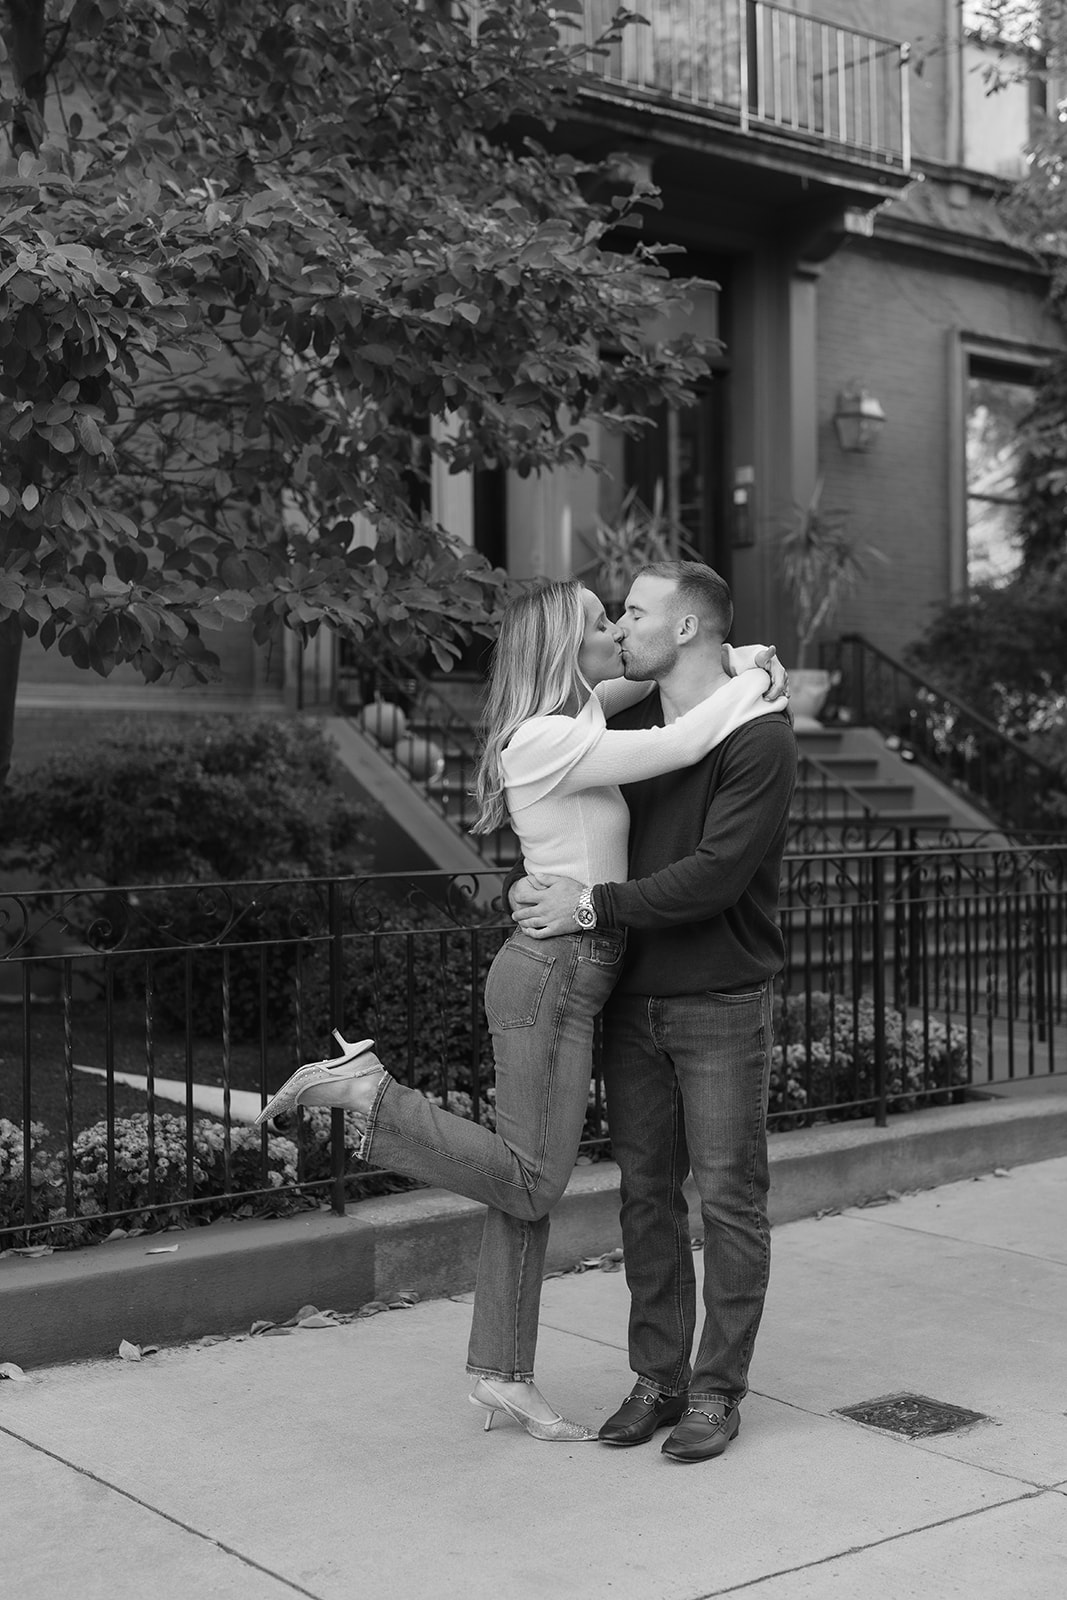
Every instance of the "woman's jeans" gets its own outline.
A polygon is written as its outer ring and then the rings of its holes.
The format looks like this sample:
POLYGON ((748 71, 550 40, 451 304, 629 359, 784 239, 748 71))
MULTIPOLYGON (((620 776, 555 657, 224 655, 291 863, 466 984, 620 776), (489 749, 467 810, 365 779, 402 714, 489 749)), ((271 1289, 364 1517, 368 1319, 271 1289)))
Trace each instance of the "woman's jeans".
POLYGON ((625 936, 613 931, 568 935, 538 941, 516 930, 497 954, 486 981, 485 1006, 493 1043, 496 1072, 496 1133, 440 1109, 422 1094, 384 1078, 360 1152, 366 1160, 479 1201, 489 1206, 483 1234, 468 1358, 469 1372, 506 1381, 532 1378, 550 1210, 563 1193, 574 1167, 589 1098, 594 1020, 610 994, 620 970, 625 936))
POLYGON ((631 1369, 655 1390, 671 1396, 688 1391, 691 1404, 736 1403, 746 1394, 748 1368, 767 1290, 770 1256, 766 1114, 771 1044, 769 983, 745 991, 656 997, 617 993, 606 1008, 604 1020, 605 1083, 613 1152, 621 1170, 622 1228, 626 1277, 631 1295, 629 1347, 631 1369), (695 1327, 695 1278, 688 1207, 682 1186, 691 1170, 700 1199, 704 1238, 704 1325, 692 1368, 690 1364, 695 1327))

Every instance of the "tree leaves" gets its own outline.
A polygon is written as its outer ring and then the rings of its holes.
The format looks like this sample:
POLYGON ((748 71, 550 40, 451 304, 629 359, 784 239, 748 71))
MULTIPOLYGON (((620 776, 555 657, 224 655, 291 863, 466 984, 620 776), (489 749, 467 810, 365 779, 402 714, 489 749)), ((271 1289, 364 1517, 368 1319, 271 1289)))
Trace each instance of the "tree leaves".
MULTIPOLYGON (((613 254, 603 243, 619 217, 584 198, 591 169, 500 134, 513 124, 549 119, 575 96, 580 47, 536 0, 489 7, 479 32, 403 0, 334 0, 269 15, 249 0, 211 8, 190 0, 76 0, 50 66, 48 90, 67 118, 37 129, 37 150, 22 152, 0 221, 0 428, 5 444, 0 503, 0 596, 42 640, 97 673, 130 661, 146 679, 208 677, 218 664, 201 636, 246 618, 260 640, 332 626, 358 637, 398 619, 446 662, 473 629, 490 629, 504 579, 420 510, 435 459, 451 473, 507 464, 524 474, 582 462, 589 447, 581 419, 630 417, 663 401, 682 402, 706 363, 696 346, 651 347, 643 332, 651 308, 685 297, 650 250, 613 254)), ((2 8, 0 24, 14 62, 24 61, 18 9, 2 8)))

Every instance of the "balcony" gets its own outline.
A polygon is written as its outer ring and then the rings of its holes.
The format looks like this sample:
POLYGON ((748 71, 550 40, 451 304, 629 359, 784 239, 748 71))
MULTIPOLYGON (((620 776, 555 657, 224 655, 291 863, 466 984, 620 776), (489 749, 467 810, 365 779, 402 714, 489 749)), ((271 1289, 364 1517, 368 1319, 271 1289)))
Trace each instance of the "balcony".
MULTIPOLYGON (((680 111, 736 128, 744 135, 804 145, 900 176, 910 171, 908 45, 831 23, 764 0, 629 0, 630 7, 645 20, 626 28, 619 40, 589 58, 589 72, 601 82, 586 92, 622 97, 665 111, 680 111)), ((590 46, 608 30, 616 0, 583 0, 583 16, 572 20, 590 46)))

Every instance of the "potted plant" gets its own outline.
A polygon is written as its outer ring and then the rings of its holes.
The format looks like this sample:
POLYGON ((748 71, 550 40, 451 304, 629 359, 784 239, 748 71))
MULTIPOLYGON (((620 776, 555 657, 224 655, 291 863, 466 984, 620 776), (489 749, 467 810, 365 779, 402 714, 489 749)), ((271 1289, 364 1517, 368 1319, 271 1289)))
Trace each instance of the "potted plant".
POLYGON ((584 536, 593 553, 592 558, 574 574, 586 580, 599 596, 609 614, 620 612, 635 574, 645 566, 662 560, 701 559, 698 552, 687 542, 681 530, 665 512, 662 480, 657 480, 651 510, 641 501, 636 488, 631 488, 622 500, 617 516, 610 521, 598 516, 593 531, 584 536))
POLYGON ((874 546, 858 546, 848 527, 847 513, 842 510, 825 510, 821 507, 822 481, 819 477, 807 506, 797 511, 793 522, 778 540, 781 577, 792 604, 798 644, 797 660, 790 672, 790 698, 796 727, 818 728, 817 717, 834 682, 834 674, 808 665, 810 648, 820 630, 834 619, 842 602, 865 575, 867 558, 887 560, 874 546))

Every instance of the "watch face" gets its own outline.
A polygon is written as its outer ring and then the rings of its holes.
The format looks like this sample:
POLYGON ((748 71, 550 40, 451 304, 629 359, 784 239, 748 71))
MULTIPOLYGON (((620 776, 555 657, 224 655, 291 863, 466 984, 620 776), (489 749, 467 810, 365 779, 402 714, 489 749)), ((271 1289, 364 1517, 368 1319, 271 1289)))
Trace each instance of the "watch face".
POLYGON ((594 909, 590 906, 580 905, 575 912, 575 918, 579 925, 584 928, 590 928, 596 926, 596 914, 594 909))

